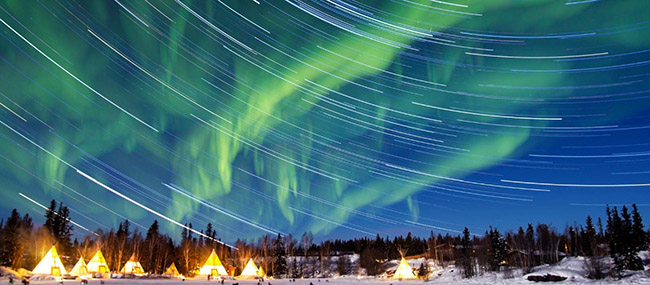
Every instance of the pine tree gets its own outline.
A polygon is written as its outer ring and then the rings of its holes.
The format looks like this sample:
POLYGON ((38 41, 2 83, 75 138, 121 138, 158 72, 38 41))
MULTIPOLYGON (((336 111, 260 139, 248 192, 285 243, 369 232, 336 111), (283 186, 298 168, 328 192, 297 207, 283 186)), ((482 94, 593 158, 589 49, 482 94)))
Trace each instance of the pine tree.
POLYGON ((129 243, 130 229, 129 230, 130 224, 128 219, 118 225, 118 230, 115 235, 116 239, 115 241, 116 243, 115 253, 116 255, 115 259, 117 264, 121 265, 125 259, 129 257, 131 252, 129 252, 128 243, 129 243))
POLYGON ((460 259, 461 266, 463 273, 463 277, 467 278, 471 278, 474 274, 473 261, 472 263, 473 257, 473 251, 471 243, 470 232, 466 226, 463 231, 463 236, 461 240, 460 259))
POLYGON ((160 264, 158 258, 159 254, 158 252, 160 240, 159 225, 156 219, 154 221, 148 230, 144 241, 142 253, 141 262, 143 266, 145 271, 149 272, 156 273, 160 272, 160 264))
POLYGON ((635 242, 635 238, 633 235, 633 224, 632 219, 627 207, 623 206, 621 213, 621 217, 623 222, 623 225, 621 229, 623 263, 620 269, 637 270, 643 270, 642 260, 638 257, 637 253, 639 248, 635 242))
POLYGON ((16 258, 15 253, 20 250, 20 238, 19 231, 21 223, 20 215, 18 213, 16 209, 13 209, 10 216, 5 223, 4 228, 2 232, 2 236, 3 244, 0 248, 0 265, 11 267, 16 263, 16 258))
POLYGON ((48 209, 47 208, 45 214, 46 220, 44 226, 54 238, 57 244, 57 247, 62 254, 67 255, 71 255, 73 252, 71 239, 73 227, 69 217, 69 208, 60 202, 57 209, 57 201, 52 200, 48 209))
POLYGON ((55 236, 60 247, 62 252, 66 255, 71 255, 73 251, 72 244, 72 233, 73 227, 69 217, 70 212, 67 206, 60 202, 56 217, 57 223, 57 236, 55 236))
POLYGON ((527 249, 528 263, 528 267, 531 268, 536 264, 534 264, 535 244, 536 246, 535 239, 535 232, 533 226, 529 223, 526 230, 525 237, 527 249))
POLYGON ((603 238, 605 234, 603 229, 603 225, 602 221, 600 217, 598 217, 597 225, 598 227, 598 233, 599 237, 603 238))
POLYGON ((589 216, 587 216, 585 229, 582 233, 582 251, 585 256, 594 256, 594 251, 596 240, 596 231, 593 225, 592 218, 589 216))
POLYGON ((501 263, 505 258, 505 240, 501 236, 499 232, 496 228, 493 230, 491 226, 488 234, 490 245, 490 249, 488 254, 489 258, 489 263, 491 271, 499 271, 499 267, 501 263))
POLYGON ((273 277, 280 278, 286 274, 287 268, 287 264, 284 247, 281 236, 279 233, 275 243, 274 253, 273 272, 273 277))
POLYGON ((633 248, 637 252, 646 249, 646 232, 644 231, 644 227, 641 215, 639 213, 636 204, 633 204, 632 217, 632 227, 631 231, 633 248))
POLYGON ((616 273, 625 270, 639 270, 643 269, 642 263, 641 259, 637 256, 637 251, 633 243, 631 232, 632 232, 632 221, 631 216, 627 209, 627 207, 623 206, 620 216, 616 206, 610 211, 608 206, 607 208, 608 222, 607 225, 607 235, 611 256, 614 261, 616 273))
POLYGON ((49 230, 52 235, 54 235, 55 229, 58 227, 55 225, 56 209, 56 201, 52 200, 50 204, 50 206, 46 211, 45 215, 46 219, 44 226, 49 230))

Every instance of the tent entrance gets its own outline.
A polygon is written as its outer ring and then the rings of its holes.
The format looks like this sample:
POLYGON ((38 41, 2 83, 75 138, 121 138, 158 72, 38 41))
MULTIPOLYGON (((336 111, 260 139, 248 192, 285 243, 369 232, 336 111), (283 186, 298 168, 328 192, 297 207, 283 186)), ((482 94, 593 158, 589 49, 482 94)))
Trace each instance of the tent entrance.
POLYGON ((54 276, 61 276, 61 272, 60 268, 56 266, 52 266, 51 269, 51 275, 54 276))
POLYGON ((211 275, 214 276, 219 276, 218 270, 215 268, 213 269, 211 269, 211 275))

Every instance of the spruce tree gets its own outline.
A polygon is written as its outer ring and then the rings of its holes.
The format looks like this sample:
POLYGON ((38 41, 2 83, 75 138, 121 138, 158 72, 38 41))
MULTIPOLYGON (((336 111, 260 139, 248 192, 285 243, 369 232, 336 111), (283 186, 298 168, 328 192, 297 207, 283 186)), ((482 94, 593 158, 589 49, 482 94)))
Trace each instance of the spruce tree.
POLYGON ((154 221, 148 230, 144 241, 141 259, 141 262, 143 266, 145 271, 155 273, 160 271, 159 268, 161 266, 157 261, 159 244, 160 240, 159 225, 156 219, 154 221))
POLYGON ((60 249, 62 253, 69 256, 73 253, 72 243, 72 239, 71 239, 73 227, 69 217, 70 212, 67 206, 60 202, 55 219, 56 223, 55 222, 56 227, 57 225, 55 238, 59 244, 60 249))
POLYGON ((501 236, 499 232, 496 228, 493 230, 491 226, 488 235, 490 245, 489 254, 488 252, 490 269, 493 271, 499 271, 499 267, 501 263, 505 258, 505 240, 501 236))
POLYGON ((19 231, 21 223, 20 215, 18 213, 16 209, 13 209, 10 216, 5 223, 4 228, 2 232, 2 236, 3 244, 0 248, 0 265, 11 267, 16 263, 16 252, 20 251, 20 236, 19 231))
POLYGON ((636 204, 633 204, 632 217, 632 227, 631 231, 633 247, 636 252, 646 249, 646 232, 644 231, 644 227, 641 215, 639 213, 636 204))
POLYGON ((639 248, 635 242, 635 238, 633 235, 633 223, 632 219, 627 207, 623 206, 621 214, 622 219, 623 223, 621 230, 622 231, 620 235, 622 239, 622 253, 623 263, 620 267, 620 269, 637 270, 643 270, 642 260, 637 256, 639 248))
POLYGON ((535 232, 533 226, 529 223, 526 230, 525 237, 527 249, 528 263, 528 267, 531 268, 534 266, 534 262, 535 240, 535 232))
POLYGON ((589 216, 587 216, 585 228, 582 233, 582 251, 585 256, 594 256, 594 250, 596 242, 596 231, 593 225, 592 218, 589 216))
POLYGON ((632 221, 631 216, 627 209, 627 207, 623 206, 620 216, 616 206, 610 211, 608 206, 607 208, 608 222, 607 225, 607 236, 610 250, 610 254, 614 262, 616 272, 620 272, 624 270, 639 270, 643 269, 642 263, 641 259, 637 256, 637 251, 633 243, 631 232, 632 232, 632 221))
POLYGON ((273 272, 273 277, 280 278, 286 274, 287 268, 287 264, 284 247, 281 236, 279 233, 275 243, 274 253, 273 272))
POLYGON ((463 231, 463 236, 461 240, 460 261, 463 273, 463 277, 467 278, 471 278, 474 274, 473 261, 472 263, 473 257, 473 251, 471 243, 470 232, 466 226, 463 231))
POLYGON ((56 210, 56 201, 52 200, 49 207, 46 211, 45 215, 46 219, 44 226, 49 230, 52 235, 54 235, 55 230, 56 226, 55 224, 56 210))

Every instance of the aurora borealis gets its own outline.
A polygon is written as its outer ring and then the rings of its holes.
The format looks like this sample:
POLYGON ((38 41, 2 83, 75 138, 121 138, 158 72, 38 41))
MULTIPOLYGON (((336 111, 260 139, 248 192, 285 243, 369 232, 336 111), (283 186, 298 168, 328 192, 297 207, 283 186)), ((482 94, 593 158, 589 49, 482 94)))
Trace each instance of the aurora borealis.
MULTIPOLYGON (((649 204, 650 107, 650 2, 635 0, 605 1, 464 0, 324 1, 188 0, 42 1, 18 0, 0 2, 0 169, 2 214, 13 208, 34 209, 28 213, 38 216, 42 210, 18 194, 22 193, 44 205, 54 198, 70 205, 72 219, 90 229, 112 227, 125 217, 145 227, 158 217, 151 210, 181 224, 192 223, 197 230, 212 222, 223 241, 257 237, 263 234, 312 232, 319 237, 459 231, 464 226, 480 234, 490 225, 508 229, 530 222, 550 222, 560 229, 589 214, 602 213, 603 205, 637 203, 645 215, 649 204)), ((162 222, 166 231, 181 232, 177 224, 162 222)))

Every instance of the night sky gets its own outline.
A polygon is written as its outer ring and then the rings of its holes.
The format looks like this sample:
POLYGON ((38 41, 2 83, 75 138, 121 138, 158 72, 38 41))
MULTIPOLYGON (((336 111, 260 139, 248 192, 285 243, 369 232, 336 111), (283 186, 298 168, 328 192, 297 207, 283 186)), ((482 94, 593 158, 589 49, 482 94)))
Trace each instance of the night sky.
POLYGON ((491 224, 505 231, 529 223, 546 222, 562 231, 567 224, 583 223, 586 215, 603 216, 604 206, 637 203, 642 215, 650 216, 650 42, 650 2, 641 0, 534 1, 530 0, 408 0, 380 1, 146 0, 82 1, 18 0, 0 2, 0 214, 6 218, 14 207, 43 223, 43 208, 52 198, 69 205, 72 220, 85 228, 74 227, 79 237, 97 229, 107 231, 128 217, 142 232, 157 218, 165 231, 177 238, 186 222, 201 230, 211 221, 224 241, 255 238, 265 234, 313 232, 317 239, 434 232, 457 234, 464 226, 481 235, 491 224))

